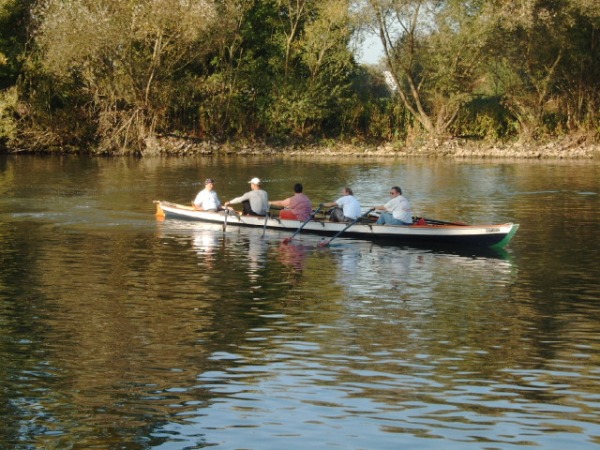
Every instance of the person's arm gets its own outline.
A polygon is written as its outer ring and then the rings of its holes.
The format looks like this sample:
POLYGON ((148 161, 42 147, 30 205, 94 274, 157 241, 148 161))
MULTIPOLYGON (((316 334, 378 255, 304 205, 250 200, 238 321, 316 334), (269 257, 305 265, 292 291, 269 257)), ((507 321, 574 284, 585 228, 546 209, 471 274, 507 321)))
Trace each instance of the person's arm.
POLYGON ((392 199, 385 204, 383 205, 374 206, 374 209, 378 210, 389 211, 392 209, 392 204, 391 206, 392 199))
POLYGON ((239 197, 237 197, 229 201, 224 203, 224 206, 228 206, 232 204, 237 204, 241 203, 246 200, 249 200, 249 194, 251 193, 245 193, 245 194, 239 197))
POLYGON ((288 207, 290 206, 291 198, 287 198, 287 199, 276 201, 269 201, 268 204, 270 205, 282 207, 288 207))

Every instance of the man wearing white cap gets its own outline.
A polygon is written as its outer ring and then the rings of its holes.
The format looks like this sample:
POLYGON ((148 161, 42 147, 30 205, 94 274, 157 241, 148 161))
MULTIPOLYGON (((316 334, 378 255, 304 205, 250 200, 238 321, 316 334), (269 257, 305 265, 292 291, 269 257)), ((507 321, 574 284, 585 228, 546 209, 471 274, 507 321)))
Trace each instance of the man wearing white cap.
POLYGON ((265 216, 267 213, 269 208, 267 192, 261 189, 261 180, 255 177, 249 181, 252 190, 223 204, 226 208, 233 204, 242 204, 243 214, 246 215, 265 216))

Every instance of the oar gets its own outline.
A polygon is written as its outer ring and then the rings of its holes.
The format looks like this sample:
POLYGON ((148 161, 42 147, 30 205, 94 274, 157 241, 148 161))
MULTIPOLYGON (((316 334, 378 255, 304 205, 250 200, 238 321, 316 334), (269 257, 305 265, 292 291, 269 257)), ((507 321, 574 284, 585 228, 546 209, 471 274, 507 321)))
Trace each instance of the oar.
POLYGON ((226 208, 224 214, 223 228, 223 232, 224 234, 226 230, 228 217, 229 213, 229 209, 226 208))
POLYGON ((314 211, 308 219, 300 225, 300 227, 296 230, 292 236, 287 238, 283 239, 282 243, 286 244, 292 241, 295 236, 302 230, 305 225, 313 219, 318 212, 322 209, 323 205, 324 204, 320 204, 318 208, 314 211))
POLYGON ((428 224, 437 225, 448 225, 463 226, 467 226, 468 224, 461 222, 450 222, 433 219, 427 218, 422 218, 418 217, 417 220, 421 219, 425 220, 428 224))
POLYGON ((264 237, 267 225, 267 220, 268 222, 270 212, 268 210, 265 216, 265 221, 264 221, 262 237, 264 237))
POLYGON ((351 222, 344 228, 337 233, 328 241, 324 241, 320 243, 319 244, 320 247, 325 247, 330 245, 331 241, 332 241, 361 219, 364 217, 368 216, 371 212, 375 210, 375 208, 372 208, 364 214, 358 217, 351 222))

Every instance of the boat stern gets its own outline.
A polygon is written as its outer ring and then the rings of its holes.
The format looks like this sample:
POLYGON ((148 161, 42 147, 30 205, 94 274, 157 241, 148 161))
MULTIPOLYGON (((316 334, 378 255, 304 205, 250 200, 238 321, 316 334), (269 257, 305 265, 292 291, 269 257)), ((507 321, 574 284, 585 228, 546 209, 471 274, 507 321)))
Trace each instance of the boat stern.
POLYGON ((519 224, 513 224, 515 223, 511 224, 511 228, 504 238, 499 242, 493 245, 492 248, 499 249, 500 249, 506 246, 512 239, 516 233, 519 227, 519 224))

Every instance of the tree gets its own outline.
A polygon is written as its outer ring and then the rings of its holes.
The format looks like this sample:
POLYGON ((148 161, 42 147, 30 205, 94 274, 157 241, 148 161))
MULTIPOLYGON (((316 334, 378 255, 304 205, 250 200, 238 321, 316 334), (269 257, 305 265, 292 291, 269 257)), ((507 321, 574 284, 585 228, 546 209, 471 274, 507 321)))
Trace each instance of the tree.
POLYGON ((478 13, 482 2, 451 0, 446 1, 416 0, 366 0, 361 4, 364 23, 379 35, 383 46, 385 63, 397 86, 397 99, 429 136, 443 136, 455 119, 461 106, 470 96, 477 78, 481 60, 481 50, 483 46, 482 33, 477 26, 478 13))
POLYGON ((22 62, 24 58, 27 26, 27 12, 32 0, 0 0, 0 148, 6 143, 16 138, 17 132, 17 115, 18 95, 16 85, 18 78, 22 71, 22 62))
POLYGON ((326 123, 326 129, 338 131, 341 125, 339 119, 343 117, 350 94, 351 76, 354 69, 354 62, 349 47, 352 31, 349 13, 349 5, 347 0, 330 0, 332 1, 315 4, 295 44, 297 60, 289 92, 293 101, 288 103, 289 118, 294 125, 293 132, 302 138, 315 132, 320 132, 326 123))
POLYGON ((28 11, 33 0, 0 0, 0 90, 14 85, 22 70, 22 62, 25 50, 25 45, 27 38, 28 11))
POLYGON ((586 0, 522 0, 517 2, 499 1, 494 3, 492 13, 495 19, 495 30, 490 50, 497 62, 494 77, 504 96, 504 102, 518 121, 522 139, 535 138, 548 133, 554 134, 573 127, 578 128, 588 119, 596 120, 599 95, 596 81, 600 75, 600 41, 598 36, 600 9, 597 2, 586 0), (501 47, 496 42, 503 42, 501 47))
POLYGON ((212 4, 203 0, 119 0, 45 0, 39 4, 34 13, 37 18, 36 42, 42 67, 62 86, 71 90, 70 94, 79 96, 91 121, 95 117, 98 122, 97 134, 102 149, 119 149, 124 152, 131 148, 141 151, 145 139, 152 136, 162 126, 168 106, 177 89, 177 75, 188 63, 211 50, 208 32, 216 17, 212 4))

